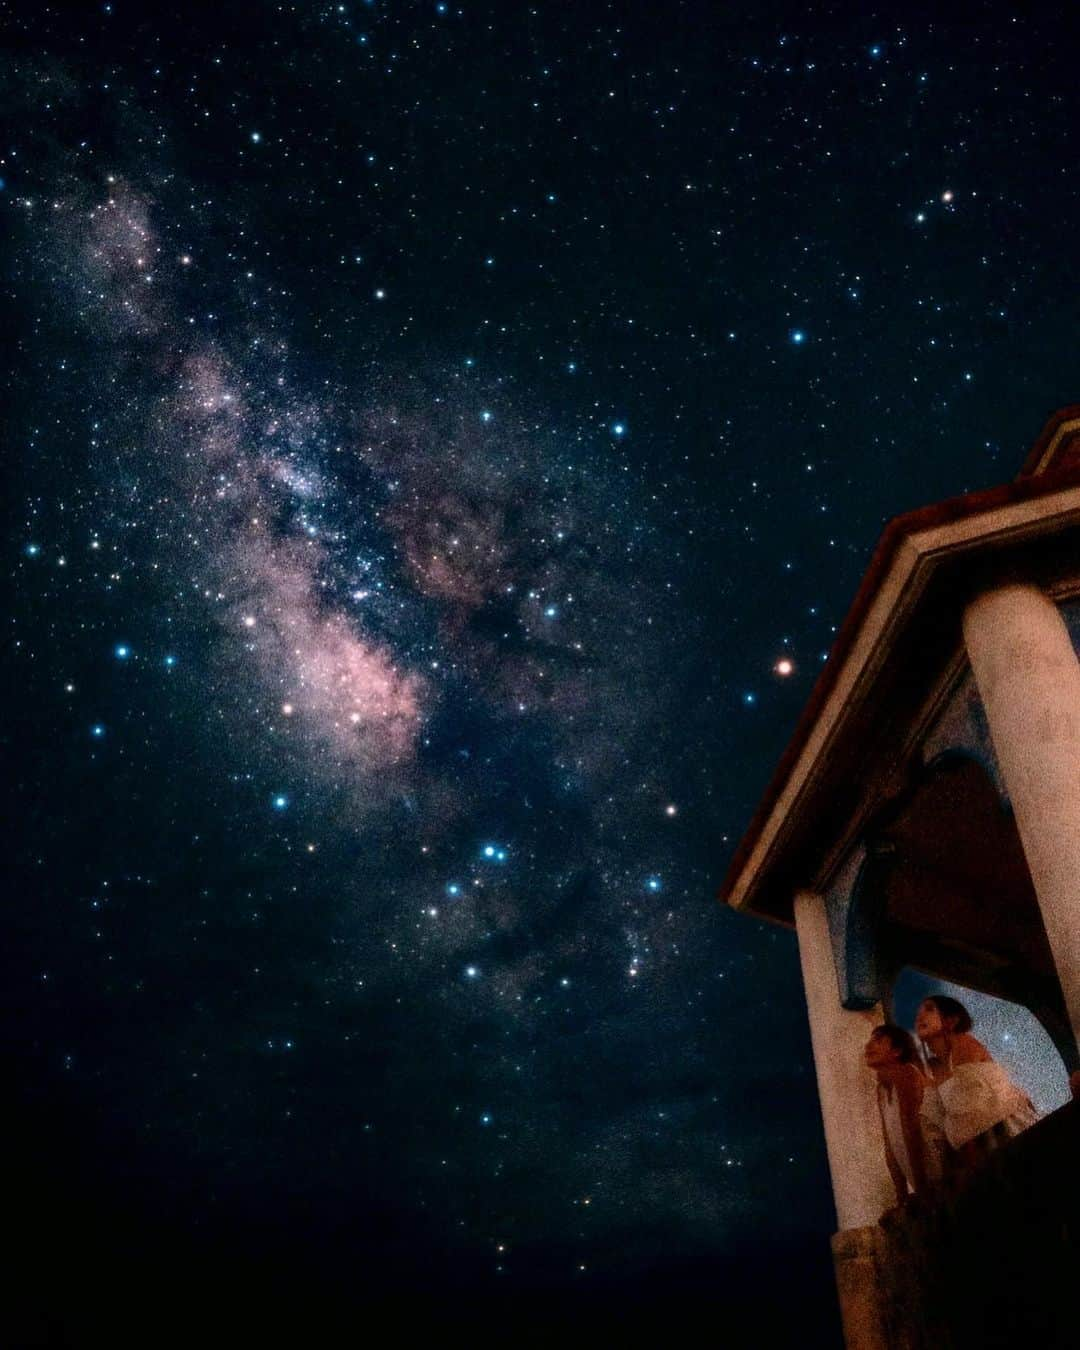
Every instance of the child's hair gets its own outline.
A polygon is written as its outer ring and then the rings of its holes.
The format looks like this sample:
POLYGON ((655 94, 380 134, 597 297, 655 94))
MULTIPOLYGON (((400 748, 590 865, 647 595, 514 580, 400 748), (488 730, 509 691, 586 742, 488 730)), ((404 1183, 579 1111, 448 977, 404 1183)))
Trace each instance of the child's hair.
POLYGON ((972 1019, 966 1008, 958 1000, 946 995, 938 994, 927 997, 924 1001, 933 1005, 937 1010, 943 1021, 952 1019, 956 1022, 953 1029, 957 1034, 970 1032, 973 1024, 972 1019))
POLYGON ((915 1040, 907 1030, 895 1024, 884 1024, 874 1029, 871 1034, 874 1039, 882 1038, 888 1040, 899 1055, 899 1063, 917 1063, 918 1055, 915 1040))

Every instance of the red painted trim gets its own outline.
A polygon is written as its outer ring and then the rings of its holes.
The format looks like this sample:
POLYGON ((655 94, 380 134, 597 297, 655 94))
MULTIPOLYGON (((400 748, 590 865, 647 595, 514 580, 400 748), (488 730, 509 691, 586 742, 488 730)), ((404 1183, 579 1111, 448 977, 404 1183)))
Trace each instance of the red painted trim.
MULTIPOLYGON (((892 519, 884 529, 859 588, 794 731, 748 827, 734 853, 717 896, 724 903, 728 899, 753 850, 831 692, 845 660, 855 642, 864 619, 901 544, 913 534, 1021 501, 1034 499, 1080 482, 1080 467, 1074 461, 1056 473, 1054 463, 1043 475, 1030 475, 1062 421, 1080 416, 1080 404, 1060 409, 1048 421, 1016 481, 920 508, 892 519)), ((1054 459, 1065 458, 1061 453, 1076 437, 1065 437, 1054 459)))
MULTIPOLYGON (((1031 476, 1035 471, 1047 448, 1063 422, 1080 418, 1080 404, 1074 404, 1058 410, 1050 418, 1025 460, 1019 475, 1022 478, 1031 476)), ((1073 433, 1063 439, 1055 454, 1055 461, 1063 457, 1063 452, 1080 437, 1073 433)), ((1048 468, 1051 472, 1054 466, 1053 462, 1048 468)))

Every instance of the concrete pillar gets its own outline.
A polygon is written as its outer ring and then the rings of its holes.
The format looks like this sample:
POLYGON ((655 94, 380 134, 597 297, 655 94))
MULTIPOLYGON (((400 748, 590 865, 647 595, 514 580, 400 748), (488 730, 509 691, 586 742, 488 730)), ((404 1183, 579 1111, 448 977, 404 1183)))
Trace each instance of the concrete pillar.
POLYGON ((880 1004, 865 1012, 842 1009, 824 901, 820 895, 804 892, 795 897, 794 910, 822 1116, 839 1229, 843 1230, 876 1224, 883 1212, 896 1202, 895 1189, 890 1178, 885 1159, 874 1077, 864 1065, 863 1054, 871 1030, 885 1020, 880 1004))
POLYGON ((1080 663, 1058 607, 1038 588, 1028 585, 1006 585, 983 594, 968 606, 963 619, 965 642, 1038 900, 1074 1033, 1080 1041, 1080 663))
POLYGON ((889 1334, 889 1279, 891 1264, 885 1234, 879 1225, 841 1230, 833 1236, 831 1243, 844 1340, 845 1350, 895 1350, 904 1343, 889 1334))

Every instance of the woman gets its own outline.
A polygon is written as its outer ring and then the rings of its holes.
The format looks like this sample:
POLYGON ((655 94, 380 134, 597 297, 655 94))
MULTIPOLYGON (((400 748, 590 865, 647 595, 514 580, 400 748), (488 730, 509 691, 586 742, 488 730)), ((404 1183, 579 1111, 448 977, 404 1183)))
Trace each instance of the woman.
POLYGON ((971 1033, 972 1019, 962 1004, 947 995, 934 995, 924 1000, 916 1013, 915 1032, 923 1047, 931 1083, 923 1097, 921 1113, 927 1136, 943 1138, 947 1146, 947 1171, 957 1180, 971 1173, 992 1152, 1035 1122, 1039 1116, 1030 1100, 971 1033))
POLYGON ((906 1206, 914 1196, 925 1198, 932 1184, 940 1175, 940 1160, 925 1139, 921 1122, 920 1111, 928 1080, 919 1066, 916 1045, 911 1035, 901 1027, 887 1024, 874 1029, 865 1049, 865 1062, 878 1079, 877 1096, 887 1166, 896 1190, 898 1206, 906 1206))

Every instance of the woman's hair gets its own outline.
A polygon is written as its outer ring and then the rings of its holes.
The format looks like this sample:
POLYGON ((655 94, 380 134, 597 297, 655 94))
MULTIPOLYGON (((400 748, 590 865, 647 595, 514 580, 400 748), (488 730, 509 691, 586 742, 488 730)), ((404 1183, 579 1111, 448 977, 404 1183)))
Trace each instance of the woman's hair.
POLYGON ((947 995, 938 994, 927 997, 924 1002, 931 1004, 936 1008, 943 1021, 947 1022, 951 1019, 955 1021, 954 1031, 959 1034, 971 1031, 973 1023, 970 1015, 965 1007, 957 1000, 947 995))
POLYGON ((887 1039, 898 1053, 900 1063, 917 1063, 918 1055, 915 1041, 912 1035, 902 1027, 894 1024, 884 1024, 874 1029, 871 1034, 874 1039, 887 1039))

